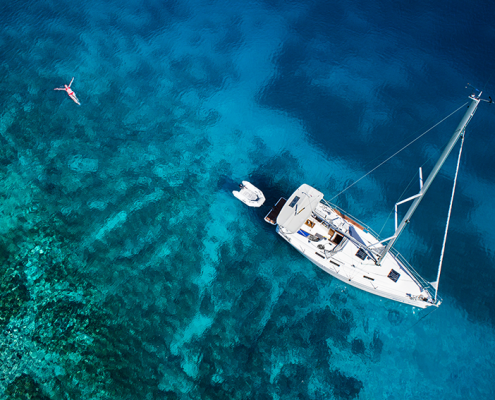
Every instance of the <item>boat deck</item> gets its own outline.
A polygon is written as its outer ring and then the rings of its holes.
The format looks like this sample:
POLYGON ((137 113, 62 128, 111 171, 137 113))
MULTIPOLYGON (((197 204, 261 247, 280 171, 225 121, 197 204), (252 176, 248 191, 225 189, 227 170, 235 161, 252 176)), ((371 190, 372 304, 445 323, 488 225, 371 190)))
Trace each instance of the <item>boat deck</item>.
POLYGON ((313 214, 304 222, 297 232, 282 232, 277 228, 278 233, 307 258, 331 275, 353 286, 377 295, 423 308, 431 304, 426 301, 428 295, 417 281, 410 274, 406 267, 391 254, 387 255, 380 265, 376 265, 374 260, 370 256, 374 257, 367 248, 378 239, 352 219, 335 210, 320 203, 313 214))

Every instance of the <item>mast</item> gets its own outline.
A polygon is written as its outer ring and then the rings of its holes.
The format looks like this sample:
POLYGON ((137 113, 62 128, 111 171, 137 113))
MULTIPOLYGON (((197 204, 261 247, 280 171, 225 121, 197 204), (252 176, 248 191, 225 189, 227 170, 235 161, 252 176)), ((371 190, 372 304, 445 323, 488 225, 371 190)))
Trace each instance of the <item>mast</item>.
POLYGON ((461 121, 431 172, 421 189, 418 195, 416 195, 414 201, 407 212, 387 245, 378 258, 376 263, 378 266, 394 244, 398 237, 402 232, 407 224, 409 223, 412 216, 443 165, 459 139, 464 133, 466 127, 469 123, 475 112, 480 101, 481 92, 476 98, 475 93, 468 98, 472 101, 471 102, 461 121))

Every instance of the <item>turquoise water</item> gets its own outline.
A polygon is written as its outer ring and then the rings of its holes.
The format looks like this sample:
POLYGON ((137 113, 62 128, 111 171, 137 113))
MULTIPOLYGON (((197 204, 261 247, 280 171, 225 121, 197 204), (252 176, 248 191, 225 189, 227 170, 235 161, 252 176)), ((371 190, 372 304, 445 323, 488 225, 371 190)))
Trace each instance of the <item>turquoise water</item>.
MULTIPOLYGON (((408 142, 468 101, 467 81, 493 96, 493 11, 488 5, 445 2, 402 5, 392 2, 320 2, 136 1, 42 2, 18 1, 0 5, 1 34, 0 201, 0 353, 0 397, 11 399, 296 399, 488 399, 494 397, 495 309, 492 199, 495 194, 493 149, 494 109, 483 103, 468 128, 440 289, 444 304, 432 314, 359 292, 322 272, 285 243, 262 218, 280 196, 288 196, 302 183, 312 184, 331 198, 408 142), (241 180, 248 180, 264 191, 268 201, 262 209, 249 209, 231 195, 241 180), (72 87, 82 104, 78 106, 62 91, 53 91, 75 77, 72 87)), ((458 113, 334 201, 378 231, 410 180, 415 179, 406 195, 415 195, 417 167, 427 172, 461 117, 458 113)), ((448 162, 397 247, 426 279, 435 280, 456 158, 448 162)), ((393 231, 391 219, 382 232, 385 237, 393 231)))

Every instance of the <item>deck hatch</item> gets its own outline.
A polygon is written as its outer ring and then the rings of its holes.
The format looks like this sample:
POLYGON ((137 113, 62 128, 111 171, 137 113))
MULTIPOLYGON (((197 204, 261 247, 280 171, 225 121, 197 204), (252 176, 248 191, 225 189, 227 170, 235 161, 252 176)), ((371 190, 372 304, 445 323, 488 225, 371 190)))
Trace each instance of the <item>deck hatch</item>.
POLYGON ((363 260, 364 262, 368 256, 366 252, 362 249, 359 249, 355 255, 359 258, 363 260))
POLYGON ((400 273, 399 273, 393 269, 392 269, 388 275, 388 279, 389 277, 392 281, 397 282, 400 276, 400 273))
POLYGON ((299 201, 300 197, 296 196, 295 196, 291 203, 290 202, 289 207, 293 208, 297 203, 299 201))

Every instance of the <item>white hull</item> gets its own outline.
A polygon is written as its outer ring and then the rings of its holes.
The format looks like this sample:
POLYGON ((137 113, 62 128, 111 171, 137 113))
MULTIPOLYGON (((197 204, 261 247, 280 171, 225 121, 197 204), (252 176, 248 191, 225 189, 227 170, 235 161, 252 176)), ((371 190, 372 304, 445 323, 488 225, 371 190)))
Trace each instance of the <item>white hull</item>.
POLYGON ((241 190, 232 192, 234 196, 240 200, 245 204, 251 207, 259 207, 264 204, 265 200, 264 193, 249 182, 245 181, 242 181, 243 186, 241 190))
MULTIPOLYGON (((396 295, 383 291, 376 287, 371 286, 369 282, 360 282, 357 280, 349 280, 348 276, 345 271, 345 268, 337 268, 334 270, 327 265, 325 265, 325 262, 320 262, 318 256, 312 257, 306 253, 303 247, 292 246, 310 261, 324 271, 334 277, 347 284, 375 295, 395 301, 421 308, 426 308, 435 304, 428 303, 422 300, 418 301, 402 295, 396 295)), ((288 239, 279 233, 284 239, 288 241, 288 239)), ((439 301, 436 306, 440 305, 439 301)))
POLYGON ((305 212, 304 194, 309 193, 312 198, 316 190, 304 184, 287 201, 278 218, 277 233, 310 261, 329 274, 347 284, 381 297, 421 308, 440 305, 441 300, 434 301, 432 286, 421 278, 398 254, 388 253, 378 266, 376 262, 379 253, 384 247, 380 244, 376 245, 379 239, 367 229, 350 217, 346 216, 330 205, 319 201, 310 205, 309 211, 305 212), (300 209, 296 207, 300 201, 300 209))

